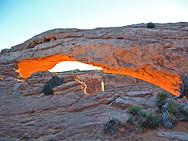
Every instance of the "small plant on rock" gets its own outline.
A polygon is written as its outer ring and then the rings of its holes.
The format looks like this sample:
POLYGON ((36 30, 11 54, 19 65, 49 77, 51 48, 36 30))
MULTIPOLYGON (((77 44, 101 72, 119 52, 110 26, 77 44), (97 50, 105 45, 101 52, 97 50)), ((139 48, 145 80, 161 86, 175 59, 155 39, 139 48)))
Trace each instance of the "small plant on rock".
POLYGON ((150 22, 146 24, 146 27, 149 28, 155 28, 155 24, 151 22, 150 22))
POLYGON ((62 78, 57 77, 59 76, 52 76, 52 78, 48 81, 46 82, 43 88, 43 93, 46 95, 53 95, 53 90, 51 89, 57 86, 60 86, 64 81, 64 79, 62 78))
POLYGON ((127 111, 128 114, 130 114, 130 116, 127 122, 131 123, 139 118, 139 115, 142 114, 142 108, 139 106, 130 106, 127 111))
POLYGON ((178 106, 179 106, 177 102, 174 100, 169 100, 168 103, 167 109, 168 113, 175 115, 178 113, 178 106))
POLYGON ((148 112, 148 111, 140 117, 136 123, 136 130, 140 133, 142 133, 146 131, 147 130, 152 129, 156 129, 159 125, 160 119, 155 113, 151 112, 148 112))
POLYGON ((130 106, 127 111, 127 113, 128 113, 133 116, 135 116, 139 115, 142 109, 140 106, 130 106))
POLYGON ((156 102, 157 105, 160 110, 162 110, 163 105, 164 105, 168 96, 167 92, 163 91, 164 92, 161 92, 157 95, 156 102))
POLYGON ((158 127, 159 125, 160 119, 155 113, 148 111, 142 109, 141 107, 137 106, 133 106, 129 107, 127 111, 130 115, 129 120, 128 118, 128 122, 132 121, 131 122, 135 121, 136 123, 136 130, 140 133, 144 132, 149 129, 154 129, 158 127))
POLYGON ((117 127, 121 124, 120 123, 119 119, 113 118, 112 119, 108 119, 110 120, 103 126, 102 133, 105 134, 110 134, 111 135, 115 133, 119 130, 119 127, 117 127))
POLYGON ((52 88, 53 88, 49 82, 46 82, 43 88, 43 93, 46 95, 53 95, 53 91, 52 88))
MULTIPOLYGON (((176 118, 173 113, 174 113, 174 108, 171 109, 169 108, 169 103, 168 102, 165 103, 163 107, 162 121, 163 125, 165 128, 170 129, 174 128, 176 126, 177 123, 177 118, 176 118), (170 109, 169 111, 167 110, 170 109), (171 111, 171 113, 169 111, 171 111)), ((171 106, 172 108, 173 106, 171 106)), ((174 105, 174 104, 171 104, 174 105)))
POLYGON ((156 129, 159 125, 160 119, 158 115, 157 115, 153 112, 148 112, 146 118, 147 120, 147 124, 149 129, 156 129))

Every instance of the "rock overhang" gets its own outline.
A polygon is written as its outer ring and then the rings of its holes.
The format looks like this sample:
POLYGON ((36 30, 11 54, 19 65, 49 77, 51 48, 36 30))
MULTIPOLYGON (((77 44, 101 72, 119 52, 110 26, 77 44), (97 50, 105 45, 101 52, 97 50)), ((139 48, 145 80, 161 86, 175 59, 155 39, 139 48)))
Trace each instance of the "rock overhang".
POLYGON ((62 61, 77 61, 97 66, 102 68, 104 72, 123 74, 132 76, 152 83, 159 86, 176 95, 180 94, 174 89, 177 89, 177 84, 180 82, 179 77, 180 75, 188 72, 188 59, 187 55, 188 41, 188 31, 187 29, 188 23, 172 23, 170 24, 156 24, 156 29, 149 29, 145 28, 145 24, 132 25, 123 27, 101 28, 89 30, 71 29, 57 29, 48 31, 34 37, 21 44, 11 48, 10 50, 2 50, 0 58, 2 62, 17 62, 19 71, 23 77, 27 77, 34 72, 44 70, 49 70, 58 63, 62 61))

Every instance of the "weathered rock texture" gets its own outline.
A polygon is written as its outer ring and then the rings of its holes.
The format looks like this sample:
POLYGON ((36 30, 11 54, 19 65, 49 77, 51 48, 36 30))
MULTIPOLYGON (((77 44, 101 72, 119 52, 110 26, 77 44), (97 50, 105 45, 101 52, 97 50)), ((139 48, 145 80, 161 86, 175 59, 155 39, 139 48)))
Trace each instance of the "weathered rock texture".
POLYGON ((175 139, 183 141, 188 141, 188 133, 184 132, 156 132, 155 134, 158 136, 167 137, 169 139, 175 139))
POLYGON ((104 72, 123 74, 128 75, 150 82, 167 90, 176 95, 180 94, 173 89, 177 89, 177 86, 173 86, 179 82, 179 75, 184 74, 188 72, 188 23, 170 23, 168 24, 156 24, 156 28, 152 29, 146 29, 145 24, 129 25, 131 26, 108 28, 99 28, 91 30, 69 29, 56 29, 45 32, 32 38, 21 44, 8 49, 2 50, 0 56, 0 75, 4 76, 5 75, 16 77, 20 72, 20 75, 26 78, 36 71, 48 70, 54 67, 58 62, 69 60, 78 61, 96 66, 102 67, 104 72))
MULTIPOLYGON (((42 140, 84 139, 94 140, 99 139, 104 140, 109 137, 104 137, 101 133, 102 127, 109 118, 115 117, 126 123, 128 116, 124 109, 131 105, 140 105, 144 107, 155 107, 154 100, 156 93, 161 89, 158 87, 140 80, 122 75, 110 74, 106 74, 102 72, 94 71, 89 72, 67 73, 58 73, 57 75, 64 78, 64 83, 60 86, 53 88, 54 94, 53 96, 46 96, 41 92, 46 81, 48 81, 54 74, 47 71, 43 71, 34 73, 23 81, 11 80, 1 80, 0 83, 1 88, 0 105, 0 140, 42 140), (87 92, 92 95, 84 95, 82 84, 75 79, 76 75, 80 77, 80 81, 87 84, 87 92), (100 84, 103 79, 105 86, 105 92, 99 92, 101 89, 100 84), (121 84, 119 83, 119 79, 122 79, 121 84)), ((122 139, 120 135, 119 139, 122 139)))
MULTIPOLYGON (((161 137, 157 137, 153 132, 146 136, 138 137, 133 126, 132 128, 127 122, 128 116, 126 112, 126 108, 132 105, 139 105, 147 109, 156 110, 155 100, 157 95, 162 89, 150 83, 128 76, 117 74, 108 74, 101 71, 90 71, 71 73, 73 72, 53 73, 46 71, 35 72, 24 80, 13 79, 12 76, 1 79, 0 80, 0 140, 10 141, 11 140, 34 140, 43 141, 50 140, 54 141, 63 140, 113 140, 117 141, 124 140, 152 140, 155 136, 156 140, 161 140, 161 137), (120 130, 114 135, 105 135, 101 133, 104 123, 110 119, 108 118, 118 118, 121 122, 120 130), (53 75, 64 78, 64 83, 57 87, 53 88, 54 95, 45 96, 42 91, 44 85, 53 75), (86 92, 91 95, 85 95, 83 90, 85 87, 81 82, 85 83, 87 86, 86 92), (101 91, 101 81, 104 81, 104 92, 101 91), (79 75, 79 81, 74 79, 79 75)), ((184 123, 181 130, 174 129, 175 131, 188 132, 188 124, 184 123)))

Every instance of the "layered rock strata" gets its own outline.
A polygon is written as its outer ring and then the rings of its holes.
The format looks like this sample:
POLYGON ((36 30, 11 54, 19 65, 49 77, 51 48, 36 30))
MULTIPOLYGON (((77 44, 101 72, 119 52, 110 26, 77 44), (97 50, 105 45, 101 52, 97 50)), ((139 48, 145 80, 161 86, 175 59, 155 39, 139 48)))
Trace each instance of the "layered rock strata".
MULTIPOLYGON (((100 71, 81 72, 73 73, 68 72, 66 73, 51 73, 47 71, 41 71, 33 74, 24 80, 16 81, 0 81, 1 86, 0 109, 0 139, 9 141, 10 140, 48 140, 79 139, 91 139, 96 140, 97 138, 103 140, 107 139, 109 137, 104 137, 101 133, 103 124, 110 118, 115 117, 121 119, 121 121, 126 122, 128 116, 124 110, 131 105, 138 105, 149 108, 155 107, 154 100, 157 92, 161 90, 159 87, 134 78, 122 75, 110 74, 106 74, 100 71), (45 96, 42 91, 44 85, 53 75, 58 75, 58 77, 64 78, 64 83, 57 87, 53 88, 54 95, 45 96), (80 81, 85 83, 87 86, 87 92, 91 94, 89 95, 84 94, 83 87, 81 83, 75 79, 76 76, 80 76, 80 81), (101 92, 101 80, 104 81, 105 92, 101 92), (120 78, 123 83, 118 83, 120 78)), ((121 135, 118 139, 122 139, 121 135)))
POLYGON ((140 24, 121 27, 99 28, 90 30, 72 29, 56 29, 48 31, 33 37, 23 43, 13 47, 10 49, 5 49, 1 51, 0 58, 0 67, 1 69, 0 74, 4 76, 5 75, 16 77, 20 76, 25 78, 38 71, 48 70, 54 67, 58 63, 64 61, 77 61, 102 67, 104 72, 114 73, 128 75, 150 82, 167 90, 176 95, 180 94, 174 89, 177 89, 176 84, 180 82, 178 77, 183 74, 187 74, 188 70, 188 23, 183 23, 156 24, 156 28, 150 29, 146 28, 144 24, 140 24))
MULTIPOLYGON (((129 116, 126 112, 126 108, 132 105, 137 105, 141 106, 145 109, 156 110, 155 100, 158 92, 162 91, 162 89, 150 83, 128 76, 117 74, 107 74, 100 71, 96 71, 78 72, 74 73, 70 72, 62 73, 53 73, 46 71, 40 71, 33 74, 24 80, 15 80, 11 77, 4 80, 0 80, 1 87, 0 100, 0 140, 10 141, 11 140, 55 140, 119 140, 151 140, 154 138, 157 140, 162 140, 163 138, 157 136, 153 133, 147 133, 146 136, 137 134, 132 126, 126 122, 129 116), (57 87, 53 88, 54 95, 45 96, 42 91, 44 84, 54 75, 64 78, 64 83, 57 87), (118 118, 121 122, 121 126, 118 132, 112 136, 102 134, 102 129, 104 125, 110 118, 118 118), (80 82, 87 84, 87 92, 91 94, 89 95, 84 94, 83 86, 80 82), (101 81, 104 81, 104 93, 101 89, 101 81), (74 78, 78 76, 80 77, 79 81, 74 78)), ((173 129, 173 131, 188 132, 187 124, 185 122, 173 129)))

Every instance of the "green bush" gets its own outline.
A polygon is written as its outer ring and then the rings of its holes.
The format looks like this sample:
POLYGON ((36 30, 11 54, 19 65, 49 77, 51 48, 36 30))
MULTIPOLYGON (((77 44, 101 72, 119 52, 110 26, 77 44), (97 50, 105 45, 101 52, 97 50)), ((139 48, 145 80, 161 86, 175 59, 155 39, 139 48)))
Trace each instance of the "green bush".
POLYGON ((52 88, 53 88, 49 82, 46 82, 43 88, 43 93, 46 95, 53 95, 53 91, 52 88))
POLYGON ((128 113, 133 116, 135 116, 139 115, 142 109, 140 106, 130 106, 127 111, 127 113, 128 113))
POLYGON ((160 120, 159 115, 158 117, 155 113, 151 112, 148 112, 146 117, 147 121, 147 124, 149 129, 154 129, 158 127, 159 125, 160 120))
POLYGON ((167 101, 166 102, 163 106, 162 122, 164 127, 168 129, 171 129, 175 127, 177 123, 177 119, 175 115, 178 111, 178 107, 179 108, 177 103, 175 101, 171 100, 167 101))
POLYGON ((178 103, 177 102, 173 100, 169 100, 168 103, 167 110, 169 114, 171 114, 176 115, 178 112, 178 103))
POLYGON ((160 110, 162 110, 163 105, 164 105, 168 96, 167 92, 163 91, 164 92, 161 92, 157 95, 156 102, 157 105, 160 110))
POLYGON ((128 108, 127 113, 131 114, 130 115, 129 119, 128 119, 129 121, 128 122, 132 121, 130 122, 136 121, 136 130, 140 133, 144 132, 149 129, 154 129, 158 127, 159 125, 160 119, 155 113, 148 111, 142 109, 141 107, 137 106, 132 106, 128 108))
POLYGON ((106 123, 105 124, 103 127, 102 132, 104 134, 111 134, 111 135, 115 133, 119 130, 118 125, 119 127, 120 123, 119 119, 113 118, 112 119, 108 119, 110 120, 106 123))
POLYGON ((155 24, 151 22, 150 22, 146 24, 146 27, 149 28, 155 28, 155 24))
POLYGON ((175 127, 177 123, 177 118, 172 114, 168 113, 168 111, 165 111, 162 116, 162 122, 164 127, 168 129, 171 129, 175 127))
POLYGON ((136 130, 140 133, 142 133, 146 131, 147 130, 151 129, 155 129, 159 126, 160 120, 160 119, 155 113, 147 111, 144 115, 140 117, 136 123, 136 130))
POLYGON ((127 122, 132 124, 133 122, 137 120, 141 117, 142 117, 146 115, 146 111, 141 108, 142 107, 136 106, 130 106, 127 111, 127 113, 131 114, 130 115, 127 122))
POLYGON ((64 81, 64 79, 62 78, 57 77, 59 76, 52 76, 52 78, 48 81, 46 82, 43 88, 43 93, 46 95, 53 95, 53 90, 51 89, 57 86, 60 86, 64 81))

